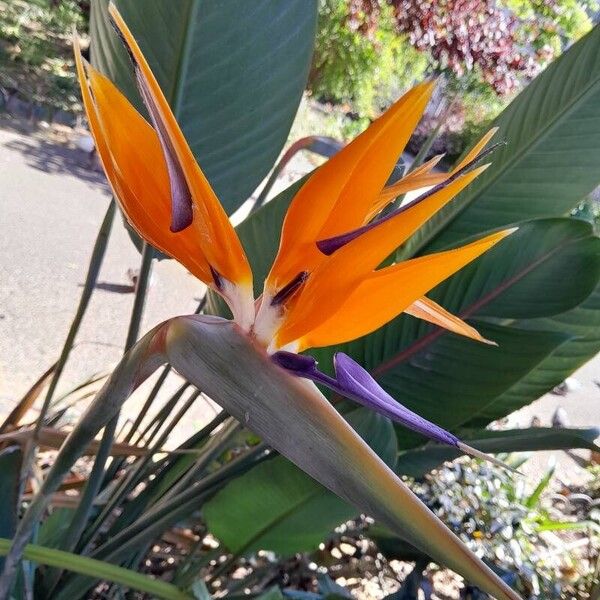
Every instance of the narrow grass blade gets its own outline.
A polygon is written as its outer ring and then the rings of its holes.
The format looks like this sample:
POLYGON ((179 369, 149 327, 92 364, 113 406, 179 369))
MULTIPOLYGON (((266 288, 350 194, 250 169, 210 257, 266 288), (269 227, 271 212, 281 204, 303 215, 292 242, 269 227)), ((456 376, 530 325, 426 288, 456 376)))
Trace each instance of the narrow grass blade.
MULTIPOLYGON (((185 593, 175 586, 169 583, 154 579, 149 576, 142 574, 101 561, 50 548, 32 544, 28 544, 24 550, 24 558, 31 561, 44 565, 63 568, 81 574, 92 576, 97 579, 106 580, 123 586, 127 588, 149 594, 153 597, 168 600, 193 600, 193 596, 185 593)), ((11 544, 9 539, 0 538, 0 555, 7 555, 11 544)))

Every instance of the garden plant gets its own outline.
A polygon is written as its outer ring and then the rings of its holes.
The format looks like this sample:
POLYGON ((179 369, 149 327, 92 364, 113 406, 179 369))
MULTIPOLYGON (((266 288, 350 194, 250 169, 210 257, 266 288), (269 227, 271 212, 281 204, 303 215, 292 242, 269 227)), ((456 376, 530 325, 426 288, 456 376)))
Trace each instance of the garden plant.
MULTIPOLYGON (((595 447, 598 430, 569 428, 502 430, 487 427, 553 388, 600 350, 600 243, 590 223, 570 215, 600 183, 600 30, 594 27, 520 93, 473 146, 448 170, 439 169, 441 156, 421 157, 402 173, 398 163, 437 85, 434 77, 414 84, 363 132, 321 166, 254 210, 235 228, 229 219, 270 171, 284 143, 308 77, 316 26, 317 1, 266 1, 246 9, 209 0, 189 0, 179 3, 92 0, 90 64, 82 55, 77 34, 73 37, 75 64, 90 131, 114 198, 99 231, 79 309, 59 360, 15 408, 0 429, 1 496, 8 509, 0 523, 1 599, 118 597, 125 588, 163 599, 262 594, 258 567, 239 582, 230 576, 238 560, 263 550, 284 557, 316 549, 340 525, 364 515, 366 533, 422 568, 432 561, 454 570, 470 586, 500 600, 531 597, 524 581, 499 575, 494 556, 483 556, 441 520, 453 511, 433 511, 414 494, 403 476, 433 479, 440 464, 466 454, 513 479, 521 477, 510 452, 595 447), (141 267, 124 356, 69 432, 63 426, 67 401, 54 395, 92 291, 117 205, 141 250, 141 267), (174 316, 137 339, 152 260, 174 258, 207 286, 195 315, 174 316), (157 540, 181 524, 198 529, 196 541, 165 578, 153 578, 142 568, 157 540), (203 393, 224 409, 173 451, 163 451, 173 430, 203 393), (118 432, 119 416, 131 394, 160 368, 161 372, 143 407, 129 427, 118 432), (187 381, 157 409, 160 389, 172 369, 187 381), (43 392, 42 410, 35 423, 25 423, 26 411, 43 392), (39 474, 38 446, 57 450, 39 474), (220 551, 212 551, 201 543, 207 532, 220 541, 220 551)), ((346 591, 322 587, 306 596, 273 587, 261 597, 327 598, 346 591)), ((523 502, 537 508, 542 486, 523 502)), ((533 532, 544 519, 523 519, 533 532)))

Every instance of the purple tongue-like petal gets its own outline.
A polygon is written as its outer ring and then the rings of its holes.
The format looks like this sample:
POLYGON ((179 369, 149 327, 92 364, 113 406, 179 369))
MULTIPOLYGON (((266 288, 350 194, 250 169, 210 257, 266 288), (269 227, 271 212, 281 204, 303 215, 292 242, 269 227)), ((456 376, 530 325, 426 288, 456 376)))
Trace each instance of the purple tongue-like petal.
POLYGON ((297 376, 306 378, 318 383, 321 383, 333 390, 342 393, 335 379, 321 372, 317 368, 317 362, 312 356, 300 355, 285 351, 278 351, 270 357, 276 364, 297 376))
POLYGON ((467 445, 451 433, 421 417, 400 404, 377 383, 366 370, 345 354, 337 353, 334 358, 335 379, 317 370, 317 361, 312 357, 283 351, 279 351, 271 356, 274 362, 291 373, 324 385, 332 390, 401 424, 433 440, 459 448, 463 452, 518 473, 511 467, 493 457, 467 445))
POLYGON ((457 446, 460 441, 457 437, 413 412, 400 404, 379 385, 364 368, 343 353, 337 353, 334 358, 334 363, 337 382, 343 393, 359 403, 372 409, 407 427, 441 443, 457 446))
POLYGON ((193 221, 192 201, 191 194, 180 163, 166 131, 162 118, 139 68, 136 65, 135 70, 137 83, 143 101, 147 109, 161 146, 165 160, 169 177, 171 197, 171 221, 170 230, 175 233, 181 231, 189 226, 193 221))
POLYGON ((272 359, 280 366, 298 376, 310 379, 315 382, 320 383, 341 394, 407 427, 441 443, 458 446, 459 442, 458 438, 443 429, 419 416, 400 404, 382 389, 368 373, 368 372, 346 355, 342 353, 335 354, 334 362, 336 373, 335 379, 319 371, 315 359, 311 357, 281 351, 272 355, 272 359))

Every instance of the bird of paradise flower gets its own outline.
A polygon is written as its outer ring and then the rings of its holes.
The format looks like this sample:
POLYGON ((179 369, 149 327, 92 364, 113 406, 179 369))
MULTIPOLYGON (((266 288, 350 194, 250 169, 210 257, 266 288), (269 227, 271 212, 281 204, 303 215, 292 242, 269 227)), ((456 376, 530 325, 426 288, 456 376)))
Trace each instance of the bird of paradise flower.
MULTIPOLYGON (((433 170, 441 157, 433 158, 389 186, 385 183, 422 115, 435 85, 431 81, 413 87, 371 126, 308 178, 292 200, 284 221, 279 249, 259 298, 254 298, 252 272, 241 242, 203 172, 196 161, 145 58, 118 10, 110 3, 109 14, 130 55, 138 88, 151 120, 147 123, 109 79, 83 60, 75 39, 75 56, 85 109, 101 162, 116 198, 131 225, 145 240, 180 263, 224 299, 231 310, 235 325, 254 346, 287 374, 325 386, 432 439, 495 462, 493 458, 465 445, 454 435, 397 403, 359 364, 341 352, 334 357, 335 377, 321 372, 311 355, 299 354, 311 348, 334 345, 366 335, 404 312, 478 341, 488 343, 474 328, 442 308, 424 294, 512 233, 515 228, 501 230, 458 248, 380 267, 395 250, 490 165, 479 164, 494 148, 485 149, 495 130, 485 135, 452 172, 438 173, 433 170), (424 188, 430 188, 408 204, 384 211, 399 195, 424 188)), ((481 572, 480 584, 500 598, 518 599, 517 595, 463 546, 459 546, 470 564, 478 563, 475 572, 481 572)))

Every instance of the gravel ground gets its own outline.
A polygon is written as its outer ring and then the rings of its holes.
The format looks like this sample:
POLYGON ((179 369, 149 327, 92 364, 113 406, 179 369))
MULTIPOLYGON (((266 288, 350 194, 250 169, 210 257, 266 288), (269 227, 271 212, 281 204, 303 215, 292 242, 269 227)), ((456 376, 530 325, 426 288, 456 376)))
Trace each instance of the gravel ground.
MULTIPOLYGON (((80 295, 92 245, 109 200, 108 190, 101 173, 90 167, 86 155, 72 146, 57 143, 56 135, 23 133, 13 122, 5 121, 0 126, 0 213, 2 217, 3 235, 0 240, 0 413, 6 412, 58 355, 80 295)), ((137 268, 139 256, 118 218, 114 224, 106 257, 100 274, 98 288, 94 294, 73 353, 62 380, 61 389, 66 390, 115 363, 122 353, 124 338, 123 323, 127 320, 133 300, 131 280, 126 271, 137 268)), ((565 396, 548 395, 510 417, 511 425, 528 426, 536 416, 541 425, 549 425, 557 406, 563 406, 571 426, 600 426, 600 359, 599 355, 574 375, 578 385, 565 396)), ((203 286, 174 261, 163 261, 155 265, 142 327, 143 332, 168 317, 193 311, 203 286)), ((311 168, 311 163, 301 156, 288 167, 275 188, 282 188, 311 168)), ((208 403, 200 403, 185 427, 194 428, 206 421, 215 411, 208 403)), ((562 474, 567 478, 580 472, 573 454, 556 453, 562 474)), ((546 452, 530 461, 532 471, 543 470, 549 457, 546 452)), ((135 399, 126 412, 135 414, 135 399)), ((170 389, 178 383, 174 377, 170 389)))

